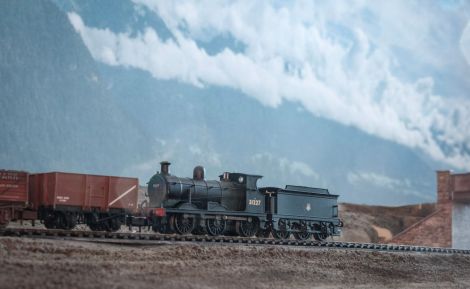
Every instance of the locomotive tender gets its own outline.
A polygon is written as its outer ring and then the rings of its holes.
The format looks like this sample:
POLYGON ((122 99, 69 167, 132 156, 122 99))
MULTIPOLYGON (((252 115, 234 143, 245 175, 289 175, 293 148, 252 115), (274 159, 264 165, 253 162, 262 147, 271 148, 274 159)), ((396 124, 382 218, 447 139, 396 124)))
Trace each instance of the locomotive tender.
POLYGON ((315 188, 288 185, 284 189, 272 187, 257 188, 257 182, 262 176, 237 173, 225 173, 219 176, 221 180, 204 180, 204 168, 200 166, 194 167, 193 178, 183 178, 171 175, 169 171, 170 162, 161 162, 161 171, 154 175, 148 183, 148 190, 150 218, 149 223, 155 231, 163 233, 193 234, 226 235, 238 235, 244 237, 260 236, 267 237, 271 234, 277 239, 288 239, 292 233, 297 240, 306 240, 312 236, 317 240, 323 240, 330 236, 336 236, 340 234, 342 223, 338 216, 337 195, 330 194, 328 190, 315 188))

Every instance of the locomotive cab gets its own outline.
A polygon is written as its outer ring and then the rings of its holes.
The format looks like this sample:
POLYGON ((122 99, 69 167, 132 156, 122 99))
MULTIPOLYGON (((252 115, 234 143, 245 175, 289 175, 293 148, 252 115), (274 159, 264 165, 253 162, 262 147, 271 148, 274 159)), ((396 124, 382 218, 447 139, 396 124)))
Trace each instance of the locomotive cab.
POLYGON ((238 211, 246 211, 252 213, 264 213, 264 204, 265 200, 264 197, 258 190, 257 184, 258 180, 263 177, 259 175, 253 175, 238 173, 231 173, 225 172, 224 174, 219 176, 222 186, 227 188, 226 190, 232 191, 232 193, 228 194, 224 201, 226 202, 230 201, 238 203, 238 211))

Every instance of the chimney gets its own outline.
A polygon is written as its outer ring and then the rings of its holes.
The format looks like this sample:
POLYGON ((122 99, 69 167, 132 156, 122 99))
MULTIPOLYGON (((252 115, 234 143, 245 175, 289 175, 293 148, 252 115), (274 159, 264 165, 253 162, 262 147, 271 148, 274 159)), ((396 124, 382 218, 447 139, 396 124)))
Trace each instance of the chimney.
POLYGON ((451 195, 450 195, 452 190, 450 186, 451 184, 451 175, 450 171, 446 170, 448 171, 437 171, 437 203, 438 207, 445 204, 449 202, 451 195))
POLYGON ((163 161, 159 164, 161 164, 161 174, 164 175, 169 175, 169 167, 171 163, 167 161, 163 161))

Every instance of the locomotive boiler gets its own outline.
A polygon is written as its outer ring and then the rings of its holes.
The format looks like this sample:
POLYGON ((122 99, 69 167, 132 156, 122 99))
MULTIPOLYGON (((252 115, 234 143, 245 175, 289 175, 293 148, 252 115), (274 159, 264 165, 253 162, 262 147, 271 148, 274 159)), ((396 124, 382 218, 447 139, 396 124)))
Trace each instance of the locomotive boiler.
POLYGON ((193 207, 202 210, 214 209, 216 206, 223 210, 238 211, 243 211, 246 207, 246 196, 251 194, 246 190, 256 192, 256 181, 261 177, 252 175, 240 174, 232 174, 226 173, 220 177, 220 181, 204 179, 204 168, 200 166, 195 167, 193 173, 193 178, 185 178, 174 176, 169 174, 169 162, 161 162, 161 172, 154 175, 150 180, 148 184, 148 190, 150 206, 155 207, 160 207, 164 205, 167 207, 177 207, 181 204, 189 204, 193 207))

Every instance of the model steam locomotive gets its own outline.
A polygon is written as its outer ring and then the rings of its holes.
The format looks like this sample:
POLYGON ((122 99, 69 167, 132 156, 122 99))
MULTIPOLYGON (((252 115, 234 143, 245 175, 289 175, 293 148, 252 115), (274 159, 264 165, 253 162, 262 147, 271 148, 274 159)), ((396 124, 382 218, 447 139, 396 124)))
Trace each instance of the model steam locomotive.
POLYGON ((79 223, 86 224, 92 230, 116 231, 124 224, 131 226, 147 226, 160 233, 224 235, 236 235, 244 237, 267 237, 272 234, 274 238, 287 239, 292 234, 297 240, 306 240, 312 236, 317 240, 323 240, 330 236, 339 235, 342 223, 338 217, 337 195, 331 194, 325 189, 289 185, 284 188, 268 187, 257 188, 257 182, 262 176, 227 172, 219 176, 220 180, 205 180, 203 166, 194 167, 193 178, 183 178, 171 175, 169 171, 170 162, 161 162, 161 172, 157 172, 149 181, 147 193, 148 201, 138 206, 138 180, 134 178, 103 176, 57 172, 38 174, 14 171, 0 171, 0 227, 6 225, 11 220, 40 220, 46 228, 71 230, 79 223))
POLYGON ((342 223, 338 217, 337 195, 330 194, 327 189, 322 189, 289 185, 284 188, 267 187, 257 188, 257 182, 262 176, 237 173, 225 173, 219 176, 221 180, 204 180, 204 169, 200 166, 194 167, 193 178, 180 178, 169 173, 170 162, 161 162, 161 172, 154 175, 148 183, 149 208, 155 208, 150 210, 151 222, 153 230, 161 233, 196 234, 208 234, 213 236, 226 234, 247 237, 257 236, 268 237, 271 233, 275 238, 286 239, 292 234, 297 240, 306 240, 312 236, 317 240, 323 240, 330 236, 339 235, 342 223))

